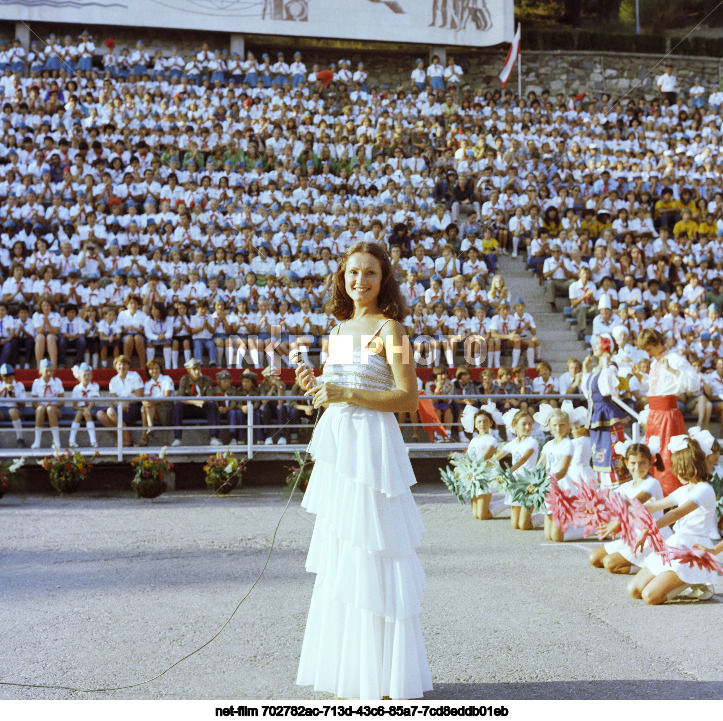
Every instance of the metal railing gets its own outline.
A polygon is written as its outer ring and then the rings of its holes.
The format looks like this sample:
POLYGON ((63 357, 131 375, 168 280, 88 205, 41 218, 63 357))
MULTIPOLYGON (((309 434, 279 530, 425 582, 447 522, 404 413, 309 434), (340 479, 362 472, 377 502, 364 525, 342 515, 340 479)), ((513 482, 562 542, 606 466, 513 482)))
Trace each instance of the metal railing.
MULTIPOLYGON (((100 396, 81 400, 65 396, 57 398, 27 397, 15 399, 14 403, 30 405, 43 402, 61 407, 76 403, 92 403, 93 409, 101 410, 114 406, 117 418, 115 429, 116 437, 115 446, 95 448, 78 448, 79 453, 87 455, 98 453, 102 456, 114 455, 119 463, 129 456, 134 456, 143 451, 143 447, 123 445, 123 433, 135 430, 169 431, 177 432, 181 429, 190 431, 227 429, 234 433, 245 426, 240 425, 204 423, 202 419, 196 424, 140 426, 125 426, 123 422, 123 403, 151 402, 161 404, 170 404, 197 401, 220 403, 227 402, 246 406, 246 443, 235 448, 244 448, 249 460, 261 449, 269 450, 267 445, 254 442, 256 431, 273 429, 274 433, 296 429, 309 428, 310 424, 299 423, 271 424, 260 425, 254 422, 254 404, 270 402, 284 403, 303 402, 310 404, 310 396, 272 395, 251 396, 142 396, 106 397, 100 396)), ((436 402, 449 400, 459 404, 472 400, 476 406, 489 401, 524 400, 536 403, 548 400, 564 400, 581 401, 586 398, 581 394, 459 394, 421 395, 420 399, 436 402)), ((168 446, 165 452, 169 455, 204 455, 209 452, 209 445, 185 445, 179 446, 168 446)), ((0 449, 0 457, 13 457, 19 455, 38 457, 47 455, 49 449, 20 450, 16 448, 0 449)), ((413 444, 416 449, 439 448, 436 442, 413 444)), ((637 421, 637 414, 618 399, 613 399, 637 421)), ((401 428, 419 428, 429 424, 418 423, 400 423, 401 428)), ((445 443, 445 449, 464 447, 465 443, 445 443)), ((112 431, 108 426, 96 426, 97 431, 112 431)), ((283 446, 291 452, 298 449, 293 446, 283 446)), ((68 428, 60 427, 60 432, 68 432, 68 428)), ((49 425, 43 425, 43 431, 49 430, 49 425)), ((273 448, 279 453, 279 447, 273 448)))

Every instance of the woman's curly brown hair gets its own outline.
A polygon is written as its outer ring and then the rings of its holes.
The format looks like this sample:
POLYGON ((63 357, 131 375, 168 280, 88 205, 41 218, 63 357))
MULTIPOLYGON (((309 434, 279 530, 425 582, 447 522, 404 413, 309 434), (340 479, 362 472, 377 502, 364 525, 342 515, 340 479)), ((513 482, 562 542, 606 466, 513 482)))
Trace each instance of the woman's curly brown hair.
POLYGON ((344 254, 341 259, 334 277, 331 305, 331 312, 340 321, 352 318, 354 311, 354 303, 346 291, 345 282, 345 271, 349 258, 356 253, 368 253, 375 257, 380 262, 382 273, 379 295, 377 301, 381 313, 388 318, 401 322, 409 313, 397 282, 394 277, 389 256, 382 246, 374 242, 360 241, 351 246, 344 254))

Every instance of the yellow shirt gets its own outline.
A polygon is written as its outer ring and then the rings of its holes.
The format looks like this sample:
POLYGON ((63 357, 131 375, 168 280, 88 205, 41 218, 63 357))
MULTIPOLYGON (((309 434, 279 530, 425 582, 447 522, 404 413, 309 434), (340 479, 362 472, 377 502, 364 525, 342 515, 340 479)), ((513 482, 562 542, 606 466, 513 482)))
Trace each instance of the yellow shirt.
POLYGON ((655 203, 654 210, 655 217, 658 218, 662 212, 678 211, 680 208, 680 203, 674 199, 667 203, 661 199, 655 203))
POLYGON ((698 232, 699 236, 706 236, 715 237, 717 232, 717 228, 716 224, 709 225, 705 222, 703 222, 698 225, 698 232))
POLYGON ((674 226, 673 231, 673 235, 677 236, 683 232, 687 233, 688 237, 696 237, 698 233, 698 225, 695 221, 691 220, 686 222, 680 219, 674 226))
POLYGON ((484 239, 483 238, 482 243, 483 252, 488 253, 492 251, 498 249, 499 245, 498 241, 494 238, 484 239))

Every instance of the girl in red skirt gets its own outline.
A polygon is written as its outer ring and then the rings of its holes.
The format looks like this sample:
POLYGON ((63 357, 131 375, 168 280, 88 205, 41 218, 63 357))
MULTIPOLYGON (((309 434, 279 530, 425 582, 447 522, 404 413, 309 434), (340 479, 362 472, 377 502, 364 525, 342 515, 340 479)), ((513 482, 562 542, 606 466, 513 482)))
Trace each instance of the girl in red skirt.
POLYGON ((698 375, 688 361, 679 354, 666 348, 663 335, 655 329, 646 328, 638 335, 637 344, 639 348, 646 351, 652 359, 651 369, 649 377, 649 410, 646 423, 646 442, 653 436, 659 436, 661 444, 661 454, 664 465, 664 471, 653 469, 652 474, 660 483, 666 496, 679 487, 682 483, 672 474, 672 457, 668 447, 669 438, 678 435, 684 435, 686 431, 683 416, 678 405, 678 396, 682 394, 695 394, 700 392, 700 381, 698 375))

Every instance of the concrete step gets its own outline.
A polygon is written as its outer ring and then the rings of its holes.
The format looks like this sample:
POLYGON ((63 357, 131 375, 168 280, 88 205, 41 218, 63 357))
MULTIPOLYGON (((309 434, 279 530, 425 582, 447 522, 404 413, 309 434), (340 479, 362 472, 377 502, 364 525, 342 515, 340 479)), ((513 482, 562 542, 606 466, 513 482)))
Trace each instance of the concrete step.
POLYGON ((577 331, 575 325, 570 326, 566 321, 562 311, 569 302, 566 298, 560 297, 556 299, 557 312, 552 312, 543 287, 539 284, 538 277, 527 270, 525 256, 514 258, 504 255, 499 257, 498 272, 502 274, 513 298, 519 295, 524 299, 528 310, 535 319, 541 344, 541 358, 550 363, 554 375, 565 373, 567 361, 571 358, 583 359, 588 352, 584 343, 577 340, 577 331))

